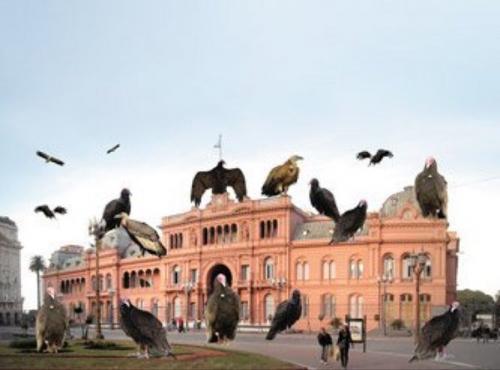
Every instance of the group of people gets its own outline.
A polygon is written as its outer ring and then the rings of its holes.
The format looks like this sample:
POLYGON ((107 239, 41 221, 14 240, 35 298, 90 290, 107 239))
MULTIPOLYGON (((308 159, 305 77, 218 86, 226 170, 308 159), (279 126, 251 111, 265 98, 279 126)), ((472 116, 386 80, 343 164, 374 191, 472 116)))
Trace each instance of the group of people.
POLYGON ((333 343, 332 337, 323 326, 320 331, 318 335, 318 342, 321 347, 321 362, 323 365, 327 364, 329 356, 335 357, 335 360, 340 360, 342 368, 347 368, 349 357, 349 349, 354 346, 349 327, 348 325, 343 325, 338 334, 337 340, 335 346, 333 343))

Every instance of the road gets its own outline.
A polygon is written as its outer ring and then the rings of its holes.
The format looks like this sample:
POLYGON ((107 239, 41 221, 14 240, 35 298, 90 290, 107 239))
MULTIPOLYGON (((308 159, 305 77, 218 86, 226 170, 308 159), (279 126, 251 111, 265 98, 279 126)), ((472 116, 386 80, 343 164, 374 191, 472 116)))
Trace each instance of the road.
MULTIPOLYGON (((465 339, 455 339, 448 347, 448 353, 453 357, 443 361, 426 361, 407 363, 413 351, 413 343, 411 338, 397 338, 375 337, 368 340, 366 353, 362 353, 362 345, 356 345, 350 356, 349 369, 356 369, 496 369, 500 369, 500 343, 477 344, 475 340, 465 339)), ((340 369, 340 363, 335 363, 322 366, 319 361, 319 348, 314 335, 290 334, 280 335, 272 342, 265 341, 264 334, 238 333, 236 340, 230 344, 228 348, 243 351, 254 352, 273 357, 297 364, 310 369, 340 369)), ((171 342, 180 344, 205 345, 205 336, 203 332, 193 331, 186 333, 169 332, 168 337, 171 342)), ((105 338, 123 338, 125 334, 120 330, 104 330, 105 338)))

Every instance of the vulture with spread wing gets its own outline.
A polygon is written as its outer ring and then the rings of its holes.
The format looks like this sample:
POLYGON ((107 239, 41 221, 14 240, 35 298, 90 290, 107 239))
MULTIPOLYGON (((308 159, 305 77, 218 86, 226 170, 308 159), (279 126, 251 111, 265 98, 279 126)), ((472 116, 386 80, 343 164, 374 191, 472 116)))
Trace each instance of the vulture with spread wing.
POLYGON ((152 313, 136 308, 128 299, 124 299, 120 306, 120 323, 121 327, 127 336, 131 337, 139 347, 138 357, 142 357, 149 358, 150 350, 153 349, 166 356, 174 356, 170 345, 167 340, 166 332, 161 323, 152 313))
POLYGON ((448 200, 447 191, 447 183, 444 177, 438 173, 437 164, 435 159, 430 156, 427 160, 423 171, 418 174, 415 180, 415 189, 416 197, 424 217, 430 217, 447 218, 447 204, 448 200))
POLYGON ((126 188, 121 191, 120 197, 109 202, 105 207, 102 218, 105 224, 104 227, 104 231, 106 232, 115 228, 120 225, 120 218, 115 217, 123 212, 130 216, 131 208, 130 198, 131 192, 126 188))
POLYGON ((205 312, 207 335, 207 339, 209 343, 219 342, 223 342, 227 340, 233 340, 236 334, 236 330, 239 320, 239 312, 240 300, 237 294, 233 292, 231 288, 227 285, 226 276, 222 274, 218 274, 214 282, 214 288, 212 293, 208 299, 205 312))
POLYGON ((340 217, 338 221, 335 225, 335 229, 330 244, 347 241, 361 228, 362 228, 366 219, 367 211, 367 203, 365 200, 361 200, 356 207, 343 213, 340 217))
POLYGON ((277 306, 276 311, 272 320, 271 327, 266 335, 266 339, 270 340, 274 339, 277 333, 292 327, 295 322, 299 320, 302 312, 301 297, 299 290, 295 289, 292 293, 292 297, 288 300, 282 302, 277 306))
POLYGON ((262 195, 271 196, 278 195, 284 193, 286 196, 289 186, 297 182, 299 174, 299 168, 296 161, 303 160, 303 157, 296 155, 291 157, 283 164, 275 167, 270 171, 264 184, 262 187, 262 195))
POLYGON ((451 340, 457 336, 460 321, 459 302, 454 301, 450 306, 448 310, 444 314, 434 317, 423 326, 420 333, 414 355, 409 361, 422 360, 436 357, 440 349, 443 349, 451 340))
POLYGON ((196 207, 200 205, 203 194, 208 189, 212 189, 212 194, 222 194, 226 193, 228 185, 232 187, 239 201, 241 202, 247 194, 245 178, 243 172, 238 168, 228 169, 224 168, 225 162, 222 160, 218 162, 217 166, 209 171, 201 171, 196 174, 192 182, 191 197, 191 201, 194 202, 196 207))
POLYGON ((116 144, 116 145, 106 151, 107 154, 109 154, 117 150, 120 146, 120 144, 116 144))
POLYGON ((35 213, 42 212, 45 216, 46 217, 50 219, 55 218, 55 216, 54 212, 50 209, 48 205, 40 205, 35 208, 35 213))
POLYGON ((51 162, 58 165, 63 166, 64 164, 65 163, 61 160, 46 153, 39 151, 37 151, 36 154, 40 157, 44 159, 45 159, 46 163, 50 163, 51 162))
POLYGON ((120 224, 126 231, 130 237, 141 249, 143 255, 147 252, 159 257, 167 255, 167 250, 161 241, 160 237, 155 229, 143 222, 137 221, 129 218, 127 213, 123 212, 114 217, 121 220, 120 224))
POLYGON ((45 346, 49 353, 57 353, 59 349, 63 347, 65 333, 68 326, 65 307, 55 299, 55 288, 49 287, 45 296, 44 303, 37 314, 36 321, 36 333, 37 351, 41 353, 45 346))
POLYGON ((392 152, 389 151, 384 149, 378 149, 378 150, 375 155, 372 156, 370 160, 369 165, 375 165, 381 162, 385 157, 392 158, 393 156, 392 152))
POLYGON ((312 205, 319 213, 331 218, 337 223, 339 219, 339 211, 335 199, 334 195, 326 188, 320 188, 318 179, 313 178, 310 183, 310 200, 312 205))

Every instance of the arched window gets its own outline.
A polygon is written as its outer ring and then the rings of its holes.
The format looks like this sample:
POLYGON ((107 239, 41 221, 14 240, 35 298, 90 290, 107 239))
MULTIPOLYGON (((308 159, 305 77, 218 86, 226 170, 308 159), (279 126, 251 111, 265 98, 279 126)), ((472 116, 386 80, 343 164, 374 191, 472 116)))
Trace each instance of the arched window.
POLYGON ((303 280, 309 280, 309 266, 308 262, 304 262, 303 265, 303 280))
POLYGON ((175 297, 173 301, 174 317, 174 318, 178 318, 182 316, 181 304, 181 300, 180 297, 175 297))
POLYGON ((266 234, 265 233, 265 223, 266 222, 262 221, 260 223, 260 238, 263 239, 264 239, 266 234))
POLYGON ((387 279, 394 279, 394 273, 395 269, 394 258, 390 255, 385 255, 383 261, 383 276, 387 279))
POLYGON ((175 249, 174 234, 171 234, 169 238, 170 240, 170 247, 171 249, 175 249))
POLYGON ((222 243, 223 239, 223 230, 221 225, 217 226, 216 245, 222 243))
POLYGON ((207 245, 208 243, 208 232, 207 228, 203 228, 203 236, 202 234, 203 241, 203 245, 207 245))
POLYGON ((357 263, 357 278, 359 279, 363 278, 364 268, 363 262, 362 260, 358 260, 357 263))
POLYGON ((271 234, 272 224, 270 220, 269 219, 266 223, 266 237, 269 238, 271 237, 271 234))
POLYGON ((271 257, 269 257, 265 259, 264 264, 264 278, 267 280, 273 279, 274 277, 274 263, 271 257))
POLYGON ((130 276, 130 288, 136 288, 137 282, 137 275, 135 271, 132 271, 131 275, 130 276))
POLYGON ((111 274, 107 274, 106 277, 106 288, 107 290, 112 289, 112 278, 111 274))
POLYGON ((231 242, 235 242, 237 241, 238 229, 236 224, 232 224, 231 227, 231 242))
POLYGON ((303 266, 301 262, 297 262, 296 265, 296 280, 301 281, 299 280, 303 280, 304 276, 303 270, 303 266))
POLYGON ((353 318, 361 318, 363 317, 364 303, 364 299, 362 296, 358 295, 351 295, 350 299, 349 300, 349 307, 350 317, 353 318))
POLYGON ((272 237, 276 237, 278 233, 278 222, 275 218, 272 222, 272 237))
POLYGON ((413 270, 412 270, 410 257, 408 255, 404 255, 402 258, 402 275, 401 273, 402 279, 411 279, 413 274, 413 270))
POLYGON ((176 265, 175 265, 172 270, 172 284, 176 285, 180 284, 181 280, 181 270, 180 266, 176 265))
POLYGON ((327 293, 322 295, 322 305, 321 312, 324 316, 328 318, 331 318, 335 317, 335 297, 331 294, 327 293))
POLYGON ((400 309, 401 315, 400 313, 401 318, 404 322, 407 327, 411 327, 411 326, 413 322, 413 312, 412 295, 407 293, 403 294, 401 294, 400 299, 400 309))
POLYGON ((357 279, 358 277, 358 270, 357 261, 353 259, 351 259, 349 265, 349 275, 351 279, 357 279))
POLYGON ((274 298, 271 294, 267 294, 264 299, 264 307, 265 319, 266 321, 270 321, 274 315, 275 310, 274 303, 274 298))
POLYGON ((224 225, 224 232, 223 239, 223 243, 229 243, 231 238, 230 233, 230 228, 228 224, 224 225))
POLYGON ((214 227, 210 227, 210 239, 209 243, 212 244, 216 243, 215 242, 215 229, 214 227))
POLYGON ((123 276, 123 287, 124 289, 128 289, 130 286, 130 277, 128 272, 125 272, 123 276))
POLYGON ((97 281, 95 276, 92 276, 92 290, 95 291, 96 291, 97 287, 97 281))
POLYGON ((425 279, 430 279, 432 276, 432 267, 431 258, 428 256, 426 256, 426 260, 423 271, 422 272, 422 277, 425 279))

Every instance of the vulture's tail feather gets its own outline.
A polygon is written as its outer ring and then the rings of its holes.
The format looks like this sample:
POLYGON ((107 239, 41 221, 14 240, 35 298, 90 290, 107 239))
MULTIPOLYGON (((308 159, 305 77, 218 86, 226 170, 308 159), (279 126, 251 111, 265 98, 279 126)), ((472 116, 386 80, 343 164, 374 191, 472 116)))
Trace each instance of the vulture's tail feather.
POLYGON ((277 333, 277 331, 275 329, 271 328, 268 332, 266 336, 266 340, 273 340, 275 337, 277 333))

